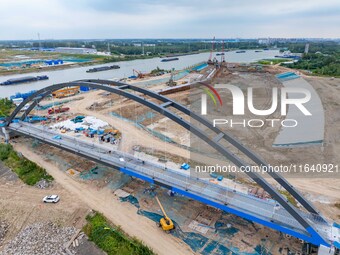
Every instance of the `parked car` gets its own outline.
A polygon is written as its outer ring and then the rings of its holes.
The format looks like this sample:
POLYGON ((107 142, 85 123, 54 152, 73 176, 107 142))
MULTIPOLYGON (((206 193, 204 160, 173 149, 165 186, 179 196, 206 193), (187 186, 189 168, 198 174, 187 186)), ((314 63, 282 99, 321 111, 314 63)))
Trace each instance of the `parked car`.
POLYGON ((61 198, 57 195, 48 195, 50 196, 46 196, 43 198, 43 202, 46 203, 57 203, 60 199, 61 198))

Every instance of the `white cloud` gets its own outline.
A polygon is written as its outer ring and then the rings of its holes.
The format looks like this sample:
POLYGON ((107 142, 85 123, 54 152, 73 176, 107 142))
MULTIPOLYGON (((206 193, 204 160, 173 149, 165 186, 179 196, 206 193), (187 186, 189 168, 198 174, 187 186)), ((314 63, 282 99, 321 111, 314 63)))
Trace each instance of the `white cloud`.
POLYGON ((209 37, 215 36, 220 37, 261 37, 265 36, 276 37, 340 37, 340 32, 338 28, 340 23, 340 18, 337 14, 340 10, 340 3, 335 0, 311 0, 307 2, 303 0, 269 1, 270 0, 258 1, 246 0, 238 1, 210 0, 181 1, 149 0, 140 1, 134 0, 121 1, 107 0, 29 0, 0 0, 0 15, 1 19, 0 28, 0 39, 28 39, 37 38, 37 33, 40 32, 42 39, 79 38, 136 38, 209 37))

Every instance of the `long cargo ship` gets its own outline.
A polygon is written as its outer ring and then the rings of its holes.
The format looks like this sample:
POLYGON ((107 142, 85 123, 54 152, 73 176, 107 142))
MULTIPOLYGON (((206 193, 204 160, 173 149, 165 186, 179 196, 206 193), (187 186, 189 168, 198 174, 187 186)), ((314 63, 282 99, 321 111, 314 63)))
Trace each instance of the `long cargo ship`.
POLYGON ((86 71, 88 73, 103 71, 105 71, 113 69, 118 69, 121 67, 118 65, 113 65, 111 66, 107 66, 92 68, 86 71))
POLYGON ((295 59, 296 60, 302 58, 300 56, 292 55, 275 55, 275 58, 280 58, 295 59))
POLYGON ((170 58, 175 57, 186 56, 190 55, 199 54, 199 52, 191 52, 189 53, 185 53, 175 54, 165 55, 165 57, 170 58))
POLYGON ((44 76, 29 76, 17 78, 13 78, 1 83, 0 84, 1 85, 12 85, 22 83, 37 81, 42 80, 46 80, 50 78, 46 75, 42 75, 44 76))
POLYGON ((179 60, 179 58, 175 57, 177 58, 166 58, 161 60, 161 62, 166 62, 179 60))
POLYGON ((240 51, 236 51, 236 53, 245 53, 247 51, 243 50, 238 50, 240 51))

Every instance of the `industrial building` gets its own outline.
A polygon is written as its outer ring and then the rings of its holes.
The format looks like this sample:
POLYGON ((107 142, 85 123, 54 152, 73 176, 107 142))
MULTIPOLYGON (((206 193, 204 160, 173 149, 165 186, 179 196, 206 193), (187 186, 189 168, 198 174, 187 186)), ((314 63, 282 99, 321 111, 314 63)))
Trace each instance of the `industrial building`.
POLYGON ((65 53, 74 54, 96 54, 97 52, 97 50, 92 48, 82 48, 64 47, 57 47, 56 49, 55 47, 55 52, 65 53))

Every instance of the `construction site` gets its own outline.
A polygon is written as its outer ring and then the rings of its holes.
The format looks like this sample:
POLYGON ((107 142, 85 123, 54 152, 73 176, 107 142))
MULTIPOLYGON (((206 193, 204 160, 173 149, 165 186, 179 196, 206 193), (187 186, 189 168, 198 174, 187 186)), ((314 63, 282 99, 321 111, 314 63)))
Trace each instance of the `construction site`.
MULTIPOLYGON (((27 202, 16 202, 15 194, 27 189, 16 178, 5 171, 0 175, 2 194, 0 201, 0 250, 8 251, 0 254, 10 254, 11 239, 39 220, 53 218, 57 226, 64 226, 64 239, 59 243, 66 243, 81 228, 87 213, 92 209, 100 212, 131 236, 135 236, 159 254, 242 254, 247 255, 268 254, 312 254, 313 250, 304 241, 184 196, 165 188, 128 175, 114 169, 24 136, 11 138, 11 143, 17 151, 46 169, 55 179, 52 185, 32 193, 39 197, 48 190, 62 194, 63 200, 56 210, 32 200, 33 206, 27 202), (167 232, 157 227, 162 217, 173 225, 167 232), (21 221, 17 220, 19 214, 12 214, 13 210, 22 212, 21 221), (166 248, 167 244, 177 248, 176 253, 166 248)), ((227 163, 213 148, 201 145, 196 136, 170 119, 151 109, 123 96, 98 89, 89 89, 75 85, 55 91, 39 102, 25 119, 29 122, 57 133, 52 139, 61 140, 65 136, 75 141, 79 139, 105 149, 108 155, 117 150, 130 155, 142 162, 146 161, 163 166, 184 175, 195 175, 195 166, 227 163)), ((135 76, 124 79, 125 83, 148 89, 192 109, 196 107, 203 89, 195 85, 200 83, 217 84, 232 84, 244 90, 251 86, 258 89, 256 109, 268 109, 272 103, 270 95, 273 88, 283 87, 277 75, 293 71, 280 66, 264 66, 257 64, 226 63, 222 54, 220 59, 211 55, 208 64, 202 63, 185 70, 155 75, 143 74, 137 71, 135 76)), ((302 73, 297 73, 316 90, 323 104, 326 125, 323 141, 315 145, 273 147, 282 127, 265 125, 258 128, 233 128, 227 125, 222 128, 259 155, 271 165, 330 163, 338 163, 340 154, 339 139, 339 80, 306 76, 302 73)), ((303 174, 284 176, 313 203, 322 215, 334 221, 339 221, 340 213, 339 205, 340 188, 336 173, 330 177, 318 173, 307 179, 303 174)), ((257 199, 270 200, 271 196, 260 186, 244 174, 218 174, 208 173, 202 177, 211 183, 257 199)), ((231 115, 232 97, 227 93, 222 96, 225 109, 220 109, 210 102, 212 116, 227 112, 231 115)), ((292 197, 279 185, 274 186, 297 209, 302 205, 292 197)), ((179 116, 190 122, 196 121, 177 110, 179 116)), ((100 251, 78 253, 71 249, 71 254, 100 254, 100 251)), ((276 111, 269 117, 283 120, 276 111)), ((246 112, 244 118, 253 119, 252 113, 246 112)), ((234 154, 243 157, 238 151, 234 154)))

